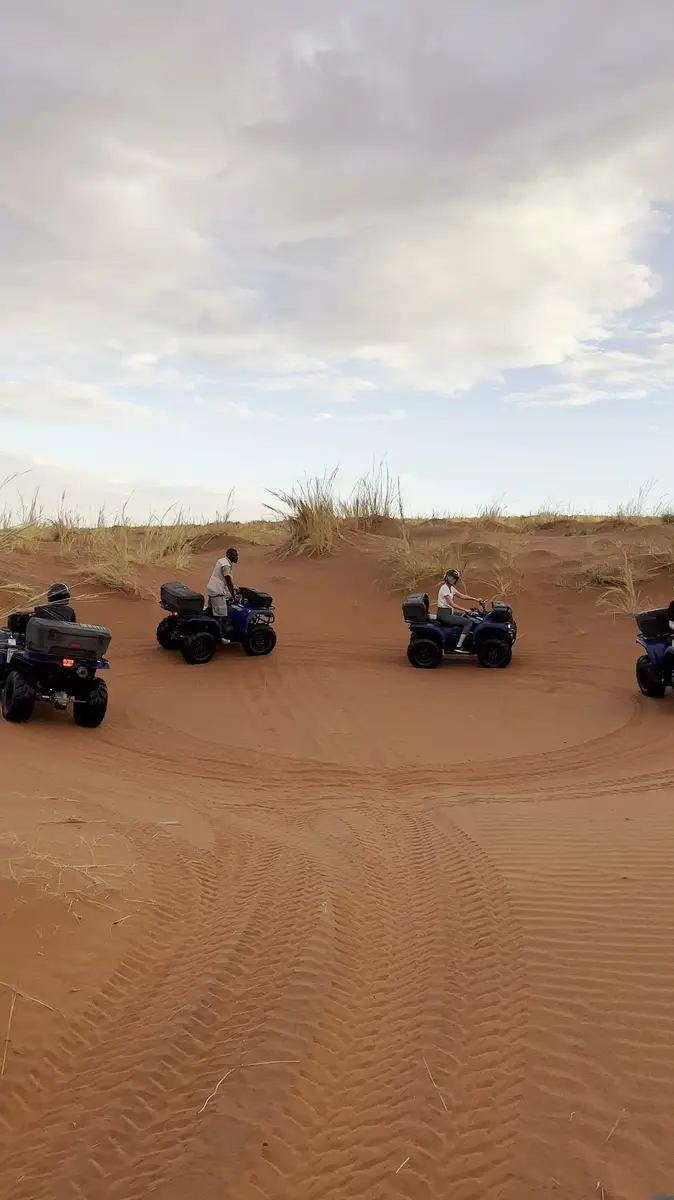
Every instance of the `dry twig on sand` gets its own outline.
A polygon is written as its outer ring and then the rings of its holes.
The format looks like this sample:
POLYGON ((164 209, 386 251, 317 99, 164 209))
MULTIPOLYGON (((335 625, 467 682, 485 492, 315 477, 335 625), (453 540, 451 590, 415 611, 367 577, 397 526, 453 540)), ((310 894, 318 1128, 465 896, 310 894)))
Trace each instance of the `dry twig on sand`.
POLYGON ((37 1004, 53 1012, 57 1012, 59 1011, 52 1006, 26 993, 14 985, 4 981, 0 980, 0 985, 10 990, 17 995, 26 1000, 37 1004))
POLYGON ((0 1076, 4 1075, 9 1043, 12 1020, 17 996, 16 997, 16 992, 12 992, 7 1029, 5 1038, 2 1062, 0 1069, 0 1076))
POLYGON ((618 1115, 606 1139, 607 1143, 611 1139, 614 1133, 615 1133, 622 1118, 625 1115, 626 1109, 622 1109, 618 1115))
POLYGON ((221 1085, 230 1075, 238 1069, 243 1069, 273 1065, 296 1064, 301 1060, 266 1060, 252 1063, 245 1063, 237 1064, 228 1070, 218 1082, 212 1092, 206 1099, 202 1106, 198 1111, 198 1116, 202 1113, 212 1099, 216 1096, 221 1085))
POLYGON ((435 1089, 439 1096, 444 1109, 446 1112, 448 1111, 446 1103, 443 1095, 434 1079, 424 1055, 422 1059, 432 1085, 435 1089))

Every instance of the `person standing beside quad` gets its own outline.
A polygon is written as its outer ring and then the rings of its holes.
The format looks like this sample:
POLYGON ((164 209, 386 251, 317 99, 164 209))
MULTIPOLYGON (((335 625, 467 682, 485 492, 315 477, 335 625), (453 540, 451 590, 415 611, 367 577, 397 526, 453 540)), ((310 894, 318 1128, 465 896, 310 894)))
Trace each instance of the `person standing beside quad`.
POLYGON ((228 613, 228 603, 236 599, 236 594, 233 581, 233 568, 238 562, 238 553, 236 549, 230 548, 225 551, 225 557, 218 558, 207 586, 207 593, 213 614, 220 622, 226 620, 228 613))
POLYGON ((463 647, 471 627, 471 621, 469 617, 461 614, 468 612, 457 600, 467 601, 473 604, 481 604, 482 600, 459 592, 456 585, 460 582, 460 572, 454 568, 445 572, 444 581, 439 590, 437 604, 437 620, 439 624, 461 626, 461 633, 454 652, 461 654, 469 653, 463 647))

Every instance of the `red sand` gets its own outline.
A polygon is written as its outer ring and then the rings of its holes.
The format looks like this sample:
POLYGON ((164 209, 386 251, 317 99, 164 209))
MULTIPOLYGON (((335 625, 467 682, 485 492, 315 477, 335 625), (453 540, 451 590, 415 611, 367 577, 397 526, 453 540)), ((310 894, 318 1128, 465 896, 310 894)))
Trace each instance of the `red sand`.
MULTIPOLYGON (((24 728, 1 724, 3 797, 0 841, 0 1059, 12 1014, 0 1091, 1 1197, 13 1200, 405 1200, 644 1200, 674 1190, 674 700, 646 701, 635 691, 635 624, 598 615, 593 594, 551 585, 552 537, 532 549, 524 592, 514 603, 521 634, 511 669, 488 673, 469 660, 424 673, 407 666, 400 602, 376 589, 377 556, 350 551, 328 562, 267 563, 260 549, 242 549, 240 578, 271 589, 277 605, 278 650, 267 661, 248 660, 233 648, 202 669, 189 667, 154 644, 155 605, 112 597, 87 605, 85 616, 114 629, 109 717, 99 731, 79 730, 63 715, 43 712, 24 728)), ((209 552, 185 576, 202 587, 214 554, 209 552)))

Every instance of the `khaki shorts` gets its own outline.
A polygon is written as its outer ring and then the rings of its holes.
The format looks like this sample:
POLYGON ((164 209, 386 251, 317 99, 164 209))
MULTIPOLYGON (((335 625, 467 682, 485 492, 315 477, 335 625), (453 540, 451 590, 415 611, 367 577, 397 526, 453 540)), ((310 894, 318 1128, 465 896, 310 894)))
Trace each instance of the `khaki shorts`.
POLYGON ((228 597, 221 595, 209 595, 209 599, 214 617, 226 617, 228 613, 228 597))

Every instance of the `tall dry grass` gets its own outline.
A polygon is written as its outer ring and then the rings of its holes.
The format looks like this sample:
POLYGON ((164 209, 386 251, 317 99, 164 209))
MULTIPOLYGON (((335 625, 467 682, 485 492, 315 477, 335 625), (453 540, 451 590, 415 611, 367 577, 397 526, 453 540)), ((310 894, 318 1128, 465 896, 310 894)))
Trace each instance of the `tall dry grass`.
POLYGON ((337 474, 336 468, 333 472, 309 478, 289 491, 275 491, 269 492, 276 502, 265 506, 275 519, 281 522, 285 535, 276 552, 281 556, 305 554, 309 556, 332 554, 341 535, 339 503, 335 495, 335 482, 337 474))
POLYGON ((640 586, 650 581, 660 568, 652 549, 642 544, 629 546, 617 541, 614 551, 603 558, 589 565, 582 573, 578 581, 579 588, 601 588, 602 592, 597 600, 597 608, 613 616, 632 615, 646 607, 649 603, 640 586))
POLYGON ((385 571, 384 585, 392 592, 404 591, 410 593, 431 582, 437 582, 448 568, 456 568, 463 572, 468 564, 468 547, 465 541, 457 541, 440 545, 421 542, 412 543, 403 520, 400 539, 385 552, 381 561, 385 571))
POLYGON ((381 519, 396 517, 400 504, 400 484, 383 461, 358 479, 350 494, 345 499, 339 496, 336 485, 338 468, 319 476, 308 477, 290 490, 269 492, 275 502, 265 506, 280 527, 281 535, 276 551, 279 556, 299 555, 322 556, 332 554, 348 530, 372 530, 381 519))
POLYGON ((342 519, 355 525, 356 529, 371 530, 383 519, 392 519, 401 514, 402 507, 399 478, 392 475, 384 461, 373 464, 372 471, 361 476, 347 499, 338 502, 337 510, 342 519))
POLYGON ((521 558, 524 548, 520 541, 516 547, 498 547, 497 557, 490 569, 485 575, 480 576, 479 583, 483 584, 491 599, 511 600, 521 593, 524 583, 524 576, 521 564, 521 558))
POLYGON ((228 508, 209 523, 197 523, 173 506, 160 515, 152 514, 145 526, 134 525, 126 515, 126 505, 111 523, 102 510, 95 524, 88 524, 76 510, 68 507, 63 495, 55 517, 45 517, 37 491, 29 502, 21 501, 18 511, 3 510, 0 514, 0 553, 34 550, 41 542, 53 542, 70 569, 74 569, 87 581, 131 595, 143 595, 146 591, 139 575, 139 568, 162 565, 178 569, 187 567, 196 548, 205 540, 225 535, 231 517, 231 493, 228 508))

